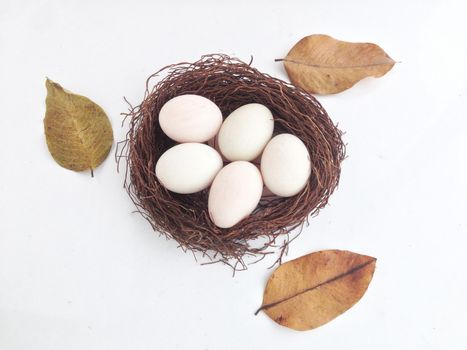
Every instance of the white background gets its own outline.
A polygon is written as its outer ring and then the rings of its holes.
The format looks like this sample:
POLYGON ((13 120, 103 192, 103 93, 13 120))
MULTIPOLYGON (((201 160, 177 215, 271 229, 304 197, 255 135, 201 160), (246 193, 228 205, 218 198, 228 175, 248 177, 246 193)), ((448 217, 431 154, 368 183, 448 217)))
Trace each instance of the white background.
POLYGON ((467 4, 463 1, 226 1, 30 1, 0 0, 0 135, 0 350, 35 349, 325 349, 467 349, 467 184, 467 4), (309 332, 297 332, 278 326, 263 314, 255 317, 272 261, 264 261, 233 277, 226 265, 201 266, 170 241, 158 236, 133 209, 111 155, 91 178, 88 173, 75 173, 57 166, 46 149, 42 122, 45 110, 45 79, 46 75, 71 90, 91 98, 105 109, 113 124, 116 140, 123 140, 120 112, 126 111, 123 95, 136 104, 142 99, 146 77, 166 64, 198 59, 204 53, 224 52, 248 61, 253 54, 255 68, 286 80, 282 65, 272 60, 284 56, 297 40, 312 33, 326 33, 342 40, 376 42, 399 62, 383 79, 367 79, 344 93, 319 99, 344 132, 349 156, 344 162, 340 186, 330 203, 291 246, 288 260, 319 249, 346 249, 378 257, 377 270, 366 295, 355 307, 325 326, 309 332))

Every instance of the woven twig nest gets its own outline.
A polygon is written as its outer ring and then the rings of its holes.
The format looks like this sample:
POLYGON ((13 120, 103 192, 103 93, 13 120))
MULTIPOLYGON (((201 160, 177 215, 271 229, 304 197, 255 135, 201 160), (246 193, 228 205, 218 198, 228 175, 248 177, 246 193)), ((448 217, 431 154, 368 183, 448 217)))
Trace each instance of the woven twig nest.
POLYGON ((341 162, 345 155, 345 148, 341 138, 342 134, 333 123, 321 105, 312 95, 297 87, 258 71, 249 64, 228 56, 216 54, 204 56, 194 63, 181 63, 167 66, 151 76, 147 81, 145 98, 139 106, 133 107, 125 114, 129 122, 129 132, 117 151, 119 156, 126 159, 125 187, 138 210, 149 222, 155 230, 177 241, 183 249, 203 253, 213 261, 223 261, 237 268, 246 267, 244 257, 249 254, 259 259, 272 252, 278 252, 280 260, 290 240, 290 233, 307 222, 308 218, 326 205, 339 180, 341 162), (230 229, 217 228, 212 222, 208 213, 208 190, 189 195, 170 192, 159 183, 155 174, 155 166, 159 157, 175 143, 162 132, 158 119, 159 112, 162 106, 173 97, 185 94, 196 94, 206 97, 217 104, 225 117, 236 108, 248 103, 260 103, 268 107, 274 115, 275 134, 286 132, 293 134, 302 140, 309 151, 313 171, 304 190, 297 195, 287 198, 272 198, 262 201, 254 213, 230 229), (150 88, 151 81, 160 76, 164 77, 150 88))

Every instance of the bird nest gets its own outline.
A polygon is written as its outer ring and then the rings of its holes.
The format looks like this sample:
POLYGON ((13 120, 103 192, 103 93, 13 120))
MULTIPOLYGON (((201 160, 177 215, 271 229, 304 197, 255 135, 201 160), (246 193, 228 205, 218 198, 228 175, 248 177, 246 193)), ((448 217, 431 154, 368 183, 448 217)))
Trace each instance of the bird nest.
POLYGON ((148 78, 144 100, 138 106, 132 107, 124 115, 129 127, 126 139, 119 143, 116 154, 119 162, 125 158, 126 172, 124 185, 137 210, 151 225, 153 229, 171 239, 175 239, 183 249, 202 253, 210 259, 207 263, 221 261, 230 265, 236 270, 246 268, 247 263, 246 256, 252 256, 254 262, 269 254, 276 253, 279 263, 292 239, 297 236, 308 219, 326 205, 330 196, 338 184, 340 173, 340 165, 345 156, 345 147, 341 138, 342 134, 321 105, 313 96, 300 88, 261 72, 241 60, 224 55, 206 55, 194 63, 182 63, 166 66, 148 78), (306 187, 298 194, 289 198, 271 197, 264 198, 252 214, 231 228, 223 229, 215 226, 209 217, 208 208, 208 189, 194 194, 179 194, 167 191, 156 178, 155 165, 160 156, 176 143, 164 134, 159 123, 158 116, 162 106, 173 97, 184 94, 194 94, 206 97, 218 105, 224 117, 240 106, 250 103, 259 103, 269 107, 274 117, 275 126, 274 134, 291 133, 303 141, 309 152, 312 171, 306 187), (160 79, 156 84, 151 83, 155 78, 160 79))

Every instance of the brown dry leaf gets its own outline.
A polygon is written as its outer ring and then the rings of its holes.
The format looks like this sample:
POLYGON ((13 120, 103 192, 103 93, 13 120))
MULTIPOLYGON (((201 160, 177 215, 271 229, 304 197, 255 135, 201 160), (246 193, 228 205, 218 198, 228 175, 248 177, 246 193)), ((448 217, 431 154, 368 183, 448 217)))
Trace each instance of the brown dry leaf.
POLYGON ((380 77, 387 73, 394 66, 395 61, 391 58, 377 45, 370 43, 354 43, 337 40, 327 35, 318 34, 305 37, 295 44, 285 58, 276 61, 283 61, 287 73, 292 83, 311 93, 324 94, 333 94, 346 90, 362 79, 369 76, 380 77))
POLYGON ((113 134, 110 122, 102 108, 87 98, 70 92, 62 88, 59 84, 47 79, 46 84, 47 91, 46 106, 46 112, 44 120, 45 135, 49 151, 56 162, 63 167, 76 171, 90 169, 92 174, 94 169, 104 161, 110 151, 113 141, 113 134))
POLYGON ((263 298, 263 303, 257 313, 262 310, 274 321, 284 326, 297 330, 309 330, 320 326, 330 321, 350 308, 364 295, 371 280, 375 269, 376 258, 358 254, 349 251, 333 250, 325 250, 306 255, 286 263, 277 268, 268 281, 263 298))

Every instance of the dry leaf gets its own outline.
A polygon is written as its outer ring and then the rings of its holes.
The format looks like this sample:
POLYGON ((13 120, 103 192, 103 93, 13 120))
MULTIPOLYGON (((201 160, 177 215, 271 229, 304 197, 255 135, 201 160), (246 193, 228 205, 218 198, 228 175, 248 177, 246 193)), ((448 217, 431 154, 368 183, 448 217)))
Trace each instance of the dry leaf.
POLYGON ((333 94, 346 90, 362 79, 369 76, 380 77, 387 73, 395 63, 379 46, 371 43, 354 43, 337 40, 327 35, 310 35, 300 40, 290 51, 285 58, 276 61, 284 61, 284 65, 291 82, 311 93, 324 94, 333 94))
POLYGON ((326 250, 306 255, 286 263, 277 268, 268 281, 263 298, 263 303, 257 313, 262 310, 274 321, 284 326, 297 330, 309 330, 327 323, 353 306, 365 293, 374 273, 376 259, 372 257, 341 250, 326 250))
POLYGON ((110 122, 103 109, 87 98, 70 92, 62 88, 59 84, 47 79, 46 83, 47 93, 44 123, 45 132, 48 148, 52 156, 58 164, 70 170, 79 171, 90 169, 92 174, 94 169, 102 163, 110 151, 113 141, 113 134, 110 122))

